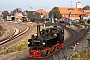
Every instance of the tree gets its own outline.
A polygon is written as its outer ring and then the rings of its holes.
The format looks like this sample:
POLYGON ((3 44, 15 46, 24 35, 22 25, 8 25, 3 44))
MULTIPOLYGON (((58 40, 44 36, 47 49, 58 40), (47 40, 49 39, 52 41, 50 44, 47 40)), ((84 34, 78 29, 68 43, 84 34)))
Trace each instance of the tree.
POLYGON ((90 17, 87 22, 90 24, 90 17))
POLYGON ((34 16, 36 19, 40 19, 42 14, 43 13, 38 13, 37 11, 34 15, 34 16))
POLYGON ((50 11, 49 16, 51 19, 53 16, 54 20, 55 18, 60 19, 62 16, 58 8, 59 7, 55 7, 50 11))
POLYGON ((89 5, 85 5, 87 6, 83 7, 83 10, 90 10, 90 6, 89 5))
POLYGON ((3 19, 7 20, 5 19, 7 19, 7 15, 10 13, 8 11, 4 11, 2 12, 3 16, 3 19))
POLYGON ((12 11, 11 12, 12 15, 14 15, 14 13, 17 13, 15 12, 20 13, 21 12, 22 14, 22 9, 21 8, 17 8, 12 11))
POLYGON ((13 10, 13 13, 18 12, 22 12, 22 9, 21 8, 17 8, 13 10))
POLYGON ((34 16, 33 11, 29 11, 28 14, 28 19, 31 20, 32 20, 34 16))

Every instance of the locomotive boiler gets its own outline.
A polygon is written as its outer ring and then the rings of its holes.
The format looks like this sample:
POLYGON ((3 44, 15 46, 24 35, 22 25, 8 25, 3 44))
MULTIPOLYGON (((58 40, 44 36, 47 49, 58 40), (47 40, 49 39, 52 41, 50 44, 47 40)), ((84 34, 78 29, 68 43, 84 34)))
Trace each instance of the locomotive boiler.
POLYGON ((55 26, 51 28, 47 28, 43 29, 40 31, 40 25, 37 25, 37 32, 36 36, 32 35, 31 39, 28 39, 28 40, 29 54, 30 52, 29 58, 43 58, 49 54, 52 53, 57 50, 63 47, 64 47, 64 29, 59 27, 55 26))

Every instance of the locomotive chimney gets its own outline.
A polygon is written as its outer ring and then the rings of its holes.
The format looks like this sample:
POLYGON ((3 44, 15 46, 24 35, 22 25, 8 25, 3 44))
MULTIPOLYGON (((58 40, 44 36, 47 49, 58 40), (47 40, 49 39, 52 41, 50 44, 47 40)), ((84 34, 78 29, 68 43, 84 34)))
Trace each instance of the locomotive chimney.
POLYGON ((37 25, 37 37, 40 37, 40 25, 37 25))
POLYGON ((43 48, 43 38, 41 37, 40 30, 40 25, 37 25, 37 36, 39 41, 40 39, 40 44, 41 46, 39 47, 43 48))

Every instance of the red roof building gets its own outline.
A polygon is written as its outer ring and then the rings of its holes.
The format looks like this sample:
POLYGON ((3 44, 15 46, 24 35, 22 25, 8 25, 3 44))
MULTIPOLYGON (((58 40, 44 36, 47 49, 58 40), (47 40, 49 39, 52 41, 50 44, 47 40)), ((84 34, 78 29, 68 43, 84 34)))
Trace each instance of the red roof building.
POLYGON ((38 9, 36 12, 41 14, 47 18, 49 13, 50 12, 46 12, 46 11, 42 9, 38 9))
POLYGON ((84 10, 84 13, 87 15, 84 15, 84 19, 89 18, 90 18, 90 10, 84 10))
POLYGON ((81 8, 71 8, 73 9, 67 8, 61 8, 59 7, 60 12, 64 18, 65 16, 67 19, 69 14, 71 11, 70 19, 74 20, 75 19, 80 19, 80 17, 78 16, 85 14, 81 8))

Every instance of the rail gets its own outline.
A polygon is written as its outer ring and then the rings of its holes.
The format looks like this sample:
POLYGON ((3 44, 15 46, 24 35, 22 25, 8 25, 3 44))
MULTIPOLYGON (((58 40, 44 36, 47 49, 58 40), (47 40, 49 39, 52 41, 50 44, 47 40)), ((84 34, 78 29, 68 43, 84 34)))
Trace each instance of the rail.
MULTIPOLYGON (((16 29, 19 29, 14 27, 15 29, 15 31, 13 32, 14 33, 9 36, 1 40, 0 41, 0 46, 1 46, 8 42, 13 40, 26 33, 30 28, 27 24, 24 30, 20 32, 19 30, 17 33, 16 29)), ((1 51, 1 47, 0 49, 1 51)))

